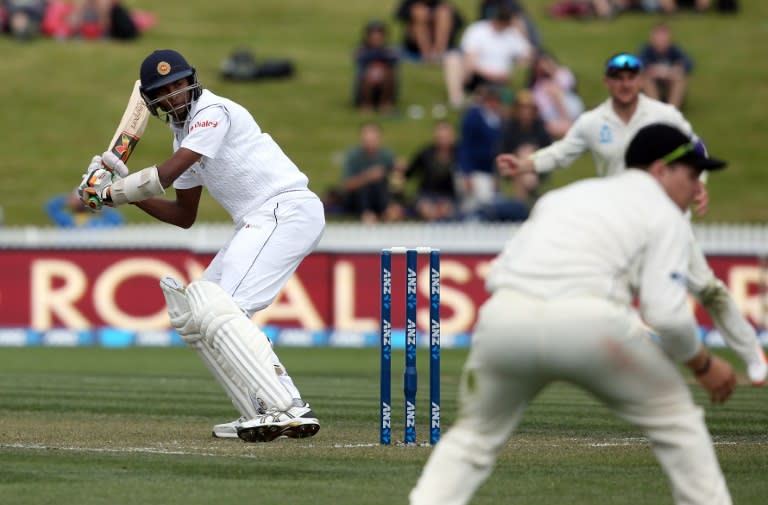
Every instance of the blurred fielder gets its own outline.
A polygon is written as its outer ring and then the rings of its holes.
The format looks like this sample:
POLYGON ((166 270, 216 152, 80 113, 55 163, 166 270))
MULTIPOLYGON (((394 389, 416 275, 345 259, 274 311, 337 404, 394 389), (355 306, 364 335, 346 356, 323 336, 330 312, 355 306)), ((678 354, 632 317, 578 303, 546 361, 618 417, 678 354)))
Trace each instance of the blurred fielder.
POLYGON ((627 169, 614 177, 587 179, 545 194, 536 204, 531 215, 497 257, 486 280, 491 296, 481 309, 460 388, 459 419, 435 447, 410 498, 411 505, 466 505, 480 484, 490 475, 498 453, 502 450, 521 419, 526 406, 551 382, 563 380, 583 388, 604 402, 616 415, 643 429, 658 460, 669 479, 676 505, 729 505, 731 499, 700 408, 694 404, 691 393, 675 362, 685 363, 716 404, 727 400, 735 388, 735 376, 729 363, 709 353, 698 338, 694 317, 687 301, 686 274, 690 260, 689 222, 683 214, 701 189, 700 172, 722 168, 725 163, 699 153, 689 135, 669 125, 653 124, 640 129, 629 145, 626 156, 627 169), (658 343, 644 330, 643 320, 658 332, 658 343), (639 316, 631 304, 637 292, 639 296, 639 316))
POLYGON ((173 134, 173 154, 168 160, 122 178, 115 174, 128 172, 122 161, 110 152, 94 157, 80 187, 110 206, 132 203, 159 220, 188 229, 195 221, 203 186, 230 213, 236 229, 205 271, 202 278, 186 287, 170 277, 160 281, 172 323, 186 342, 195 349, 226 392, 241 415, 239 420, 214 426, 213 437, 240 438, 248 442, 269 441, 282 436, 297 438, 315 435, 320 424, 274 352, 267 337, 250 320, 252 314, 269 306, 303 259, 315 249, 324 229, 324 208, 318 197, 308 189, 308 180, 268 134, 262 131, 247 109, 200 86, 195 69, 178 52, 166 49, 153 52, 140 64, 141 94, 150 112, 168 123, 173 134), (157 198, 172 184, 175 190, 175 200, 157 198))
MULTIPOLYGON (((661 122, 670 124, 693 136, 692 127, 679 111, 672 106, 641 94, 643 81, 641 60, 631 54, 620 53, 607 60, 604 82, 610 94, 610 98, 597 107, 582 114, 562 139, 533 153, 529 158, 520 159, 510 153, 497 156, 497 164, 502 175, 513 176, 525 171, 548 172, 556 168, 568 166, 584 153, 591 151, 599 176, 615 175, 625 170, 624 153, 628 142, 640 128, 653 122, 661 122)), ((689 289, 708 313, 729 347, 733 349, 745 363, 750 381, 755 385, 763 384, 768 374, 768 364, 754 328, 746 321, 733 300, 726 286, 716 278, 691 232, 692 252, 687 277, 689 289)), ((708 195, 704 187, 695 200, 697 214, 705 214, 708 204, 708 195)))

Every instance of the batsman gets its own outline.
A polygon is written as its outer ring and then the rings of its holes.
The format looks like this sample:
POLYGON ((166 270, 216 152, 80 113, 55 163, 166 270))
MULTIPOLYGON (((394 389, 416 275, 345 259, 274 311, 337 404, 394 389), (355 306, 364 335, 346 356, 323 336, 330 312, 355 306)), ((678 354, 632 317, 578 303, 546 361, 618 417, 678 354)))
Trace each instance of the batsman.
POLYGON ((214 438, 239 438, 247 442, 268 442, 280 437, 301 438, 315 435, 321 425, 280 361, 265 334, 251 320, 252 314, 269 306, 304 258, 316 248, 325 227, 324 208, 318 196, 308 189, 308 178, 290 159, 268 133, 263 132, 247 109, 200 86, 196 71, 178 51, 167 49, 153 51, 140 66, 140 93, 151 114, 169 125, 173 138, 173 155, 163 162, 131 173, 120 158, 109 151, 93 158, 80 185, 81 194, 90 200, 97 199, 95 207, 133 204, 160 221, 188 229, 195 222, 203 187, 231 215, 235 230, 199 279, 185 286, 178 280, 166 277, 160 282, 172 324, 186 343, 195 349, 240 414, 237 420, 213 426, 214 438), (169 186, 175 189, 175 199, 162 198, 169 186))

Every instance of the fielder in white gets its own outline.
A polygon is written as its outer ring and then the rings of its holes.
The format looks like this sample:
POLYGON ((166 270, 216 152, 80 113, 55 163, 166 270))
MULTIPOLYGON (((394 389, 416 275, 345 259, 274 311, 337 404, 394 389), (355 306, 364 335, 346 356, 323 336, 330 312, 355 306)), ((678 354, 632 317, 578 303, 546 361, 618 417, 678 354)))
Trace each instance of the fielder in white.
POLYGON ((214 426, 213 437, 240 438, 248 442, 269 441, 279 437, 301 438, 314 435, 320 428, 319 422, 272 349, 270 341, 250 319, 255 312, 268 307, 303 259, 315 249, 325 227, 323 206, 319 198, 308 189, 308 179, 243 107, 200 86, 195 69, 175 50, 157 50, 144 59, 140 71, 142 95, 151 113, 169 124, 173 134, 173 155, 166 161, 121 178, 115 174, 129 172, 122 162, 109 152, 94 157, 80 187, 87 197, 95 193, 105 205, 133 204, 159 220, 188 229, 195 221, 203 186, 229 212, 235 225, 235 231, 207 268, 202 279, 185 286, 171 277, 161 281, 171 321, 184 340, 196 350, 241 415, 238 420, 214 426), (159 198, 171 184, 175 190, 175 200, 159 198))
POLYGON ((686 272, 690 259, 689 222, 683 215, 701 188, 700 171, 722 168, 724 163, 700 154, 687 134, 668 125, 653 124, 639 130, 628 148, 626 159, 631 168, 614 177, 588 179, 548 193, 535 206, 531 215, 495 260, 486 281, 491 296, 481 309, 461 383, 458 419, 434 449, 410 498, 411 505, 465 505, 492 470, 497 456, 516 428, 528 403, 552 381, 566 381, 585 389, 605 403, 615 414, 644 430, 671 485, 674 502, 679 505, 726 505, 732 502, 700 409, 696 406, 676 362, 685 363, 715 403, 724 402, 735 389, 735 376, 729 363, 709 353, 699 340, 692 311, 687 303, 686 272), (655 340, 644 328, 643 320, 659 332, 655 340), (640 302, 638 315, 631 302, 637 293, 640 302))
MULTIPOLYGON (((624 153, 628 142, 640 128, 654 122, 668 123, 693 136, 691 125, 676 108, 642 94, 643 79, 641 61, 631 54, 621 53, 610 58, 606 64, 604 82, 611 96, 599 106, 582 114, 562 139, 533 153, 529 158, 520 159, 511 154, 501 154, 496 158, 500 174, 512 177, 524 171, 547 172, 570 165, 585 152, 591 151, 599 176, 619 174, 625 170, 624 153)), ((744 361, 750 381, 756 386, 764 384, 768 375, 768 363, 755 331, 738 309, 726 286, 716 278, 691 231, 692 253, 688 274, 689 290, 709 314, 725 341, 744 361)), ((696 198, 696 212, 700 215, 707 211, 708 195, 705 188, 696 198)))

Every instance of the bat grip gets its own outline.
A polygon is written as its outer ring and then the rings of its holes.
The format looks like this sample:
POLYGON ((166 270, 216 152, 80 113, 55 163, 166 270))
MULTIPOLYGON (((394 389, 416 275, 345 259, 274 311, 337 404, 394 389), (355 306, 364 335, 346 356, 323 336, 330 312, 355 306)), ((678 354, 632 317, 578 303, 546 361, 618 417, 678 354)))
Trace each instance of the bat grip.
POLYGON ((121 177, 125 177, 130 174, 125 164, 124 164, 128 157, 129 157, 130 151, 126 151, 125 154, 121 154, 112 149, 110 152, 116 156, 123 163, 118 165, 114 168, 110 167, 102 161, 102 165, 105 169, 111 173, 117 173, 121 177))

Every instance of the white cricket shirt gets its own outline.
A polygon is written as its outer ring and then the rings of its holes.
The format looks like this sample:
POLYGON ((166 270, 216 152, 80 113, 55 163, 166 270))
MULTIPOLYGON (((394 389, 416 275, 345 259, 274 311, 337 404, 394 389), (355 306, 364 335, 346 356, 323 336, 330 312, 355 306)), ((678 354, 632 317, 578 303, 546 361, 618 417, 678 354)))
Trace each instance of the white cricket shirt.
POLYGON ((688 304, 686 281, 689 261, 690 235, 689 225, 683 213, 648 172, 633 169, 611 177, 586 179, 547 193, 536 204, 529 218, 506 244, 501 253, 494 261, 486 282, 489 292, 505 287, 539 298, 556 298, 595 297, 612 301, 629 307, 638 291, 640 313, 643 320, 661 335, 674 358, 684 362, 692 357, 700 347, 692 312, 688 304))
POLYGON ((172 185, 177 189, 187 189, 203 185, 215 200, 229 213, 235 223, 239 224, 242 218, 271 198, 284 192, 308 189, 308 179, 288 157, 269 134, 262 131, 250 113, 242 106, 230 100, 216 95, 208 90, 204 90, 198 100, 193 103, 188 119, 181 129, 172 125, 174 136, 174 152, 182 146, 202 155, 201 160, 185 171, 172 185))
POLYGON ((489 72, 509 74, 513 70, 515 61, 529 57, 532 49, 527 39, 514 27, 509 27, 501 31, 495 30, 490 21, 485 20, 475 22, 468 26, 461 39, 460 46, 465 53, 471 53, 475 58, 479 67, 489 72))
POLYGON ((594 109, 584 112, 578 117, 564 137, 548 146, 535 152, 532 156, 536 172, 548 172, 556 168, 566 167, 587 151, 592 152, 598 175, 602 176, 615 174, 625 169, 624 154, 629 143, 639 129, 649 124, 659 122, 669 124, 678 128, 688 135, 693 134, 691 125, 675 107, 640 94, 638 106, 629 123, 624 123, 614 112, 610 98, 594 109))

